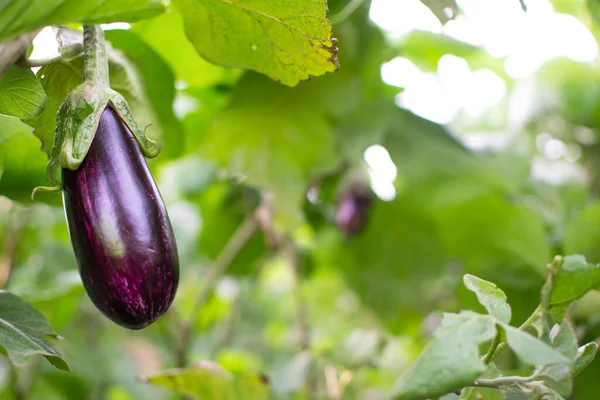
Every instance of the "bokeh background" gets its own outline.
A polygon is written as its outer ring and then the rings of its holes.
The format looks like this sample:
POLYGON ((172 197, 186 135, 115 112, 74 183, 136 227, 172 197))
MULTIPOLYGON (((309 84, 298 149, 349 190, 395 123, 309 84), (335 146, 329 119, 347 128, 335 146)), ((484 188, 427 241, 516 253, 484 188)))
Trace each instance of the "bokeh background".
MULTIPOLYGON (((122 23, 107 25, 107 40, 132 63, 111 65, 112 86, 128 95, 139 120, 156 124, 148 129, 166 144, 162 155, 149 162, 168 208, 178 242, 183 276, 172 311, 141 333, 123 330, 102 317, 86 297, 78 276, 59 196, 46 196, 32 204, 28 199, 31 188, 44 182, 45 156, 29 125, 1 116, 0 124, 18 124, 21 133, 0 144, 0 149, 18 142, 24 154, 4 153, 9 165, 0 183, 1 256, 0 264, 3 286, 38 307, 64 339, 57 343, 74 372, 63 374, 39 359, 25 368, 15 369, 0 357, 0 399, 171 399, 179 396, 144 382, 140 378, 177 365, 181 330, 197 314, 187 358, 190 364, 210 359, 235 374, 266 373, 278 399, 302 399, 308 381, 322 398, 380 400, 426 344, 444 311, 480 310, 475 297, 461 285, 466 272, 494 282, 507 293, 517 325, 536 308, 547 265, 556 254, 584 254, 590 262, 600 262, 600 145, 600 69, 598 55, 600 3, 593 0, 525 0, 526 12, 519 0, 330 0, 328 13, 338 39, 340 70, 288 88, 255 73, 217 66, 202 59, 184 39, 182 18, 176 11, 131 25, 122 23), (245 239, 199 311, 195 306, 209 273, 240 226, 262 206, 267 222, 245 239), (364 210, 365 226, 357 235, 348 235, 334 223, 338 203, 356 183, 371 189, 374 201, 364 210), (294 249, 273 244, 279 234, 292 239, 294 249)), ((583 342, 600 337, 600 296, 592 292, 578 302, 569 313, 583 342)), ((600 364, 596 362, 575 380, 574 400, 595 399, 600 364)), ((51 28, 47 28, 34 40, 33 58, 53 55, 58 49, 51 28)))

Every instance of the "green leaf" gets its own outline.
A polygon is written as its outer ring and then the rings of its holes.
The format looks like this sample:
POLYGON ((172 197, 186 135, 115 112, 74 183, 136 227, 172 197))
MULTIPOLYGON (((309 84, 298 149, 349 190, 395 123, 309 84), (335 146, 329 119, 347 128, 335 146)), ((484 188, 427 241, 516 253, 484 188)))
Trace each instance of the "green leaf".
POLYGON ((474 276, 468 274, 463 277, 463 282, 468 289, 475 293, 480 303, 485 307, 489 314, 495 317, 502 322, 509 323, 511 318, 511 310, 510 306, 506 301, 507 299, 505 293, 494 284, 474 276))
POLYGON ((558 364, 557 365, 547 366, 540 371, 540 375, 545 385, 546 386, 551 389, 562 395, 567 395, 571 394, 573 386, 571 370, 568 364, 558 364))
POLYGON ((225 66, 248 68, 264 74, 286 85, 292 86, 311 77, 334 71, 338 68, 336 41, 332 37, 332 25, 327 19, 327 6, 326 1, 299 0, 283 4, 275 0, 238 2, 227 0, 200 2, 193 0, 176 0, 175 5, 183 16, 186 35, 201 56, 210 61, 225 66))
POLYGON ((543 385, 535 385, 533 390, 529 394, 529 398, 533 399, 548 400, 564 400, 566 399, 554 390, 543 385))
POLYGON ((404 373, 394 386, 392 394, 397 400, 434 397, 468 385, 481 376, 486 367, 480 359, 479 345, 492 339, 496 334, 494 319, 489 316, 468 312, 462 312, 458 314, 445 314, 440 327, 435 331, 435 336, 408 371, 404 373))
POLYGON ((166 61, 179 79, 183 80, 191 86, 206 86, 215 84, 227 79, 233 80, 241 74, 241 70, 230 69, 215 65, 205 60, 199 56, 194 47, 186 38, 183 26, 183 19, 180 13, 173 9, 170 13, 166 13, 156 18, 142 21, 133 25, 131 30, 136 33, 166 61))
POLYGON ((234 89, 232 102, 225 110, 218 114, 211 125, 201 146, 202 155, 233 171, 247 176, 248 183, 257 185, 272 191, 277 215, 286 227, 293 227, 303 219, 299 209, 305 197, 306 181, 315 173, 329 169, 337 163, 333 128, 327 116, 317 92, 306 91, 315 86, 306 84, 303 88, 295 89, 284 87, 256 74, 246 74, 234 89))
POLYGON ((438 66, 439 61, 444 55, 449 54, 466 59, 472 69, 487 68, 493 71, 497 74, 502 77, 506 76, 503 66, 503 60, 492 57, 484 49, 456 39, 444 34, 440 34, 426 31, 417 30, 413 30, 404 38, 399 47, 398 55, 408 58, 421 68, 432 71, 436 71, 438 66))
MULTIPOLYGON (((0 152, 3 156, 4 172, 0 181, 0 194, 23 203, 31 203, 31 191, 37 186, 46 184, 45 167, 49 157, 40 149, 40 140, 33 135, 31 127, 25 124, 18 119, 13 117, 0 116, 0 152)), ((43 193, 37 199, 55 205, 63 204, 59 193, 43 193)))
POLYGON ((573 255, 564 257, 556 270, 551 271, 553 278, 545 286, 545 291, 550 293, 547 307, 547 311, 559 319, 561 319, 564 312, 572 302, 600 284, 600 266, 592 264, 588 264, 583 256, 579 255, 573 255))
POLYGON ((0 3, 0 42, 10 37, 46 26, 65 24, 75 22, 93 24, 115 22, 130 22, 155 16, 163 12, 164 8, 160 0, 88 0, 84 1, 76 0, 35 1, 27 0, 13 0, 3 7, 0 3))
POLYGON ((567 320, 563 319, 560 325, 555 324, 550 333, 550 339, 553 347, 559 350, 568 360, 575 360, 578 352, 577 339, 575 332, 567 320))
POLYGON ((190 395, 199 400, 266 400, 269 395, 269 386, 264 377, 254 375, 242 376, 235 376, 213 364, 191 368, 167 371, 163 373, 152 376, 148 378, 148 382, 169 388, 185 394, 190 395))
POLYGON ((57 335, 40 312, 14 294, 4 291, 0 291, 0 345, 7 353, 12 362, 17 365, 23 365, 27 363, 29 356, 36 354, 41 354, 52 364, 59 369, 69 371, 69 367, 56 347, 43 338, 47 336, 57 337, 57 335))
POLYGON ((399 198, 391 202, 376 202, 373 206, 365 230, 357 237, 347 240, 340 234, 329 240, 336 241, 330 249, 324 244, 325 239, 320 239, 316 242, 323 244, 324 251, 322 255, 331 268, 337 268, 344 278, 365 304, 373 310, 392 332, 401 332, 406 326, 408 320, 419 320, 431 310, 434 303, 443 290, 431 290, 439 276, 445 261, 445 255, 436 227, 430 217, 421 210, 417 205, 399 198))
POLYGON ((533 366, 541 365, 564 364, 569 362, 568 358, 544 342, 526 332, 505 324, 501 324, 505 332, 507 344, 523 362, 533 366))
MULTIPOLYGON (((502 400, 506 399, 505 393, 500 389, 491 388, 473 387, 467 387, 462 390, 458 400, 502 400)), ((481 376, 481 378, 497 378, 503 375, 501 373, 493 362, 487 365, 485 372, 481 376)))
MULTIPOLYGON (((172 156, 183 153, 183 136, 182 127, 179 121, 175 116, 173 110, 173 104, 175 96, 175 78, 169 66, 154 50, 133 32, 126 30, 111 30, 104 33, 106 38, 112 45, 116 49, 124 52, 126 56, 134 65, 141 85, 139 97, 143 98, 153 111, 152 120, 158 123, 159 135, 165 145, 164 151, 172 156)), ((150 132, 154 135, 155 129, 151 127, 150 132)), ((131 80, 131 76, 126 77, 131 80)))
MULTIPOLYGON (((202 229, 199 241, 199 248, 206 257, 216 261, 226 245, 247 216, 255 210, 260 201, 259 194, 255 191, 243 186, 230 182, 218 182, 207 189, 200 195, 197 201, 202 217, 202 229)), ((263 232, 258 232, 249 239, 232 260, 228 268, 228 274, 235 275, 251 275, 259 268, 261 259, 265 256, 266 247, 263 232)))
POLYGON ((29 69, 25 69, 14 66, 13 65, 0 80, 0 114, 3 114, 23 119, 28 119, 36 117, 42 112, 47 102, 47 98, 43 88, 33 72, 29 69))
POLYGON ((82 59, 76 59, 69 64, 57 63, 42 67, 38 72, 37 75, 48 98, 47 104, 43 111, 37 118, 25 121, 34 128, 34 133, 42 142, 42 150, 49 154, 53 144, 56 124, 56 115, 59 107, 70 91, 80 83, 81 77, 82 59))
POLYGON ((598 348, 598 343, 592 342, 582 346, 578 350, 578 354, 573 367, 572 372, 572 376, 576 376, 586 369, 594 359, 598 348))
POLYGON ((591 262, 600 262, 600 248, 598 245, 600 238, 600 203, 595 203, 587 207, 575 218, 571 220, 567 226, 564 239, 565 254, 582 254, 585 258, 591 262))
POLYGON ((567 395, 571 394, 573 385, 571 366, 575 362, 578 352, 576 335, 573 329, 566 319, 563 319, 560 325, 555 324, 550 333, 550 340, 553 347, 561 352, 569 361, 567 364, 561 364, 546 366, 539 372, 546 386, 562 395, 567 395))

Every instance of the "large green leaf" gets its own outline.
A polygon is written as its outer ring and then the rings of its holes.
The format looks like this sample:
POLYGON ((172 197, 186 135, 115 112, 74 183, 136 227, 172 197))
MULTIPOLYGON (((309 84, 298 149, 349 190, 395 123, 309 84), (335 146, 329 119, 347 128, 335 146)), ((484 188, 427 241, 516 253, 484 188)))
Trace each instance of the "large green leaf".
POLYGON ((238 377, 231 374, 217 366, 200 366, 193 368, 169 371, 149 377, 148 381, 153 384, 163 386, 194 397, 199 400, 266 400, 269 395, 269 387, 265 379, 259 376, 246 376, 238 377))
POLYGON ((246 74, 234 90, 231 104, 214 119, 201 146, 202 155, 235 172, 246 175, 248 182, 265 188, 273 192, 278 216, 288 225, 294 225, 301 220, 300 209, 306 190, 306 181, 317 172, 329 169, 337 163, 333 128, 327 116, 328 108, 324 108, 323 99, 319 98, 320 91, 309 91, 316 85, 307 85, 301 89, 293 89, 282 86, 256 74, 246 74))
POLYGON ((441 324, 432 340, 408 371, 403 374, 392 390, 393 394, 397 400, 433 397, 447 393, 470 384, 484 372, 485 364, 480 360, 479 345, 491 340, 497 334, 494 319, 490 316, 467 312, 463 312, 459 314, 445 314, 441 324))
POLYGON ((14 116, 23 119, 27 119, 36 117, 41 113, 47 102, 47 97, 40 83, 33 72, 29 69, 20 68, 13 66, 8 71, 0 80, 0 114, 14 116))
MULTIPOLYGON (((352 289, 360 296, 361 300, 377 314, 391 331, 396 332, 402 331, 412 319, 420 318, 427 313, 437 296, 444 295, 430 290, 439 276, 445 261, 445 255, 437 231, 430 218, 419 209, 417 205, 400 199, 390 202, 377 202, 374 206, 365 230, 355 238, 346 240, 337 234, 335 246, 324 255, 332 267, 337 267, 352 289)), ((318 241, 324 245, 322 238, 318 241)))
POLYGON ((47 336, 57 337, 57 335, 41 313, 17 296, 5 291, 0 291, 0 344, 14 363, 18 365, 25 365, 30 355, 41 354, 51 363, 58 368, 68 372, 69 368, 56 347, 43 338, 47 336))
MULTIPOLYGON (((37 186, 44 185, 46 181, 45 169, 48 157, 41 149, 41 142, 33 135, 31 127, 25 124, 18 119, 13 117, 0 116, 0 153, 3 157, 4 165, 4 173, 0 182, 0 194, 23 203, 30 203, 32 190, 37 186)), ((61 203, 60 195, 56 193, 42 193, 37 199, 57 205, 61 203)))
POLYGON ((232 79, 240 75, 240 71, 221 67, 213 64, 200 57, 193 46, 187 39, 184 32, 182 16, 175 9, 156 18, 142 21, 133 25, 131 30, 136 33, 166 61, 179 79, 183 80, 191 86, 204 86, 214 84, 227 79, 232 79))
POLYGON ((337 70, 336 43, 332 36, 332 27, 327 18, 327 6, 326 1, 297 0, 293 2, 282 3, 274 0, 255 0, 240 2, 225 0, 199 2, 195 0, 176 0, 175 5, 183 16, 186 34, 200 55, 212 62, 226 66, 249 68, 262 73, 286 85, 295 86, 297 82, 337 70))
POLYGON ((45 26, 65 24, 75 22, 90 23, 104 23, 122 21, 134 21, 155 16, 163 12, 164 8, 160 0, 88 0, 84 1, 76 0, 56 0, 52 1, 38 0, 16 0, 0 3, 0 42, 15 35, 40 28, 45 26))
POLYGON ((600 239, 600 203, 594 203, 585 208, 577 217, 571 220, 567 226, 564 238, 565 254, 582 254, 591 262, 600 262, 600 246, 598 246, 600 239))

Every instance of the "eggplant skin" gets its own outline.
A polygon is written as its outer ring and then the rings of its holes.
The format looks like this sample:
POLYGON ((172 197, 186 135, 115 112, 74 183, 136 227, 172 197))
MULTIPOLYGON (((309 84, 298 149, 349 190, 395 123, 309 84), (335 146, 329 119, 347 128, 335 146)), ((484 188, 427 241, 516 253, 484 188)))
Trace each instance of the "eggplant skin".
POLYGON ((81 277, 85 288, 94 305, 106 316, 120 326, 130 329, 141 329, 149 325, 167 311, 173 301, 179 281, 179 264, 177 248, 173 232, 164 203, 143 156, 138 144, 129 129, 111 107, 107 106, 101 116, 97 131, 87 155, 77 170, 62 169, 63 201, 70 234, 81 277))
POLYGON ((366 188, 356 185, 347 190, 341 197, 336 214, 336 223, 339 229, 348 237, 356 236, 362 232, 367 224, 373 199, 372 195, 366 188))

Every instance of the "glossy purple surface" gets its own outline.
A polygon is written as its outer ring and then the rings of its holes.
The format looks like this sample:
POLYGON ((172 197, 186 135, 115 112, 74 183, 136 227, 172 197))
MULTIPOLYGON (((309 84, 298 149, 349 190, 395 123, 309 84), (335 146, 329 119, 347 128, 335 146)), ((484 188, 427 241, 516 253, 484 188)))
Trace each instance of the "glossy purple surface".
POLYGON ((179 278, 179 263, 175 239, 165 206, 144 158, 134 137, 112 108, 107 107, 101 117, 97 132, 87 155, 80 167, 75 172, 64 168, 62 172, 64 205, 70 234, 82 281, 91 300, 102 313, 119 325, 131 329, 141 329, 152 323, 168 309, 174 298, 179 278))

